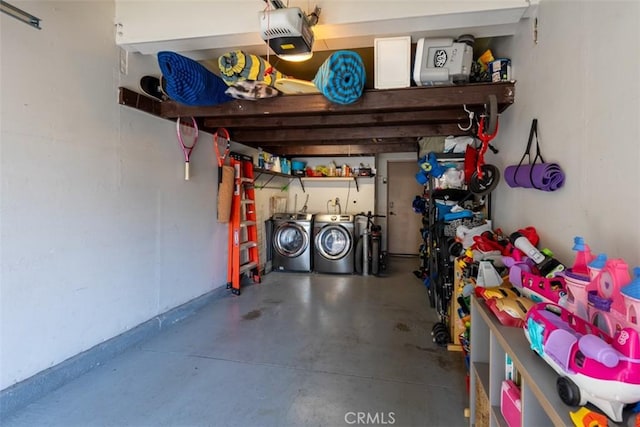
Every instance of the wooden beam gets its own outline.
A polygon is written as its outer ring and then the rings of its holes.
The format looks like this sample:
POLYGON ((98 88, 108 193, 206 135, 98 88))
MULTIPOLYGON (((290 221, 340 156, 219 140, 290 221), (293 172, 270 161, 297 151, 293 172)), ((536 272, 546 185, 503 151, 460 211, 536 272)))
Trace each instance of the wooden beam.
POLYGON ((218 127, 227 127, 234 141, 253 147, 273 148, 272 152, 285 155, 358 155, 405 151, 416 151, 416 138, 422 136, 467 135, 456 126, 467 121, 463 106, 478 113, 483 109, 489 94, 496 95, 500 113, 514 102, 515 82, 508 82, 380 90, 369 90, 355 103, 348 105, 331 104, 323 95, 291 95, 257 101, 233 101, 211 107, 190 107, 171 101, 162 102, 125 88, 119 88, 119 103, 151 114, 170 119, 180 116, 195 116, 202 131, 214 133, 218 127))
POLYGON ((429 124, 425 125, 384 126, 374 127, 329 128, 307 129, 261 130, 250 130, 236 129, 231 135, 233 140, 242 143, 261 141, 265 143, 281 141, 303 141, 312 142, 320 140, 341 140, 364 139, 396 137, 410 137, 452 135, 463 135, 467 133, 460 130, 456 124, 429 124))
POLYGON ((269 116, 257 117, 221 117, 204 119, 205 126, 212 128, 224 127, 226 128, 261 129, 276 128, 280 129, 299 128, 337 127, 342 126, 348 127, 370 125, 395 125, 439 122, 460 123, 467 124, 468 116, 461 106, 457 109, 426 110, 401 112, 379 113, 320 115, 303 115, 295 118, 280 116, 273 117, 269 116))
POLYGON ((119 87, 119 104, 131 107, 153 115, 160 116, 161 110, 161 102, 157 100, 142 94, 133 91, 124 87, 119 87))
POLYGON ((307 141, 276 141, 265 144, 257 141, 249 146, 260 147, 267 145, 271 147, 285 147, 299 145, 359 145, 382 144, 413 144, 417 143, 417 138, 413 137, 407 137, 403 138, 388 138, 374 139, 370 138, 341 140, 321 140, 315 141, 311 144, 307 141))
POLYGON ((485 83, 447 86, 415 87, 399 89, 367 90, 360 99, 351 104, 343 105, 330 102, 327 98, 320 94, 296 95, 282 96, 256 101, 244 101, 236 100, 209 107, 190 107, 171 101, 162 102, 161 113, 163 117, 193 116, 213 118, 214 117, 254 117, 281 115, 295 116, 319 114, 364 113, 403 111, 446 108, 457 108, 464 104, 470 107, 484 105, 489 94, 495 94, 502 110, 514 102, 515 82, 485 83))
POLYGON ((417 145, 414 141, 413 143, 400 143, 394 144, 376 143, 353 145, 311 145, 271 146, 264 146, 263 149, 268 152, 284 156, 344 156, 367 155, 373 155, 382 153, 401 152, 417 152, 417 145))

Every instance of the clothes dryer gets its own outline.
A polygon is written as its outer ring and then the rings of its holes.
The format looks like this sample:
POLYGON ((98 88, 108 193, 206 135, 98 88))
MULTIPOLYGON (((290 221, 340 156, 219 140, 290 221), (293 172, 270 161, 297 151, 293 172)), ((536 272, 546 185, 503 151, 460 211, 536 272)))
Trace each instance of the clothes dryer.
POLYGON ((313 215, 305 213, 277 213, 272 216, 273 225, 272 244, 273 254, 272 263, 274 271, 295 271, 308 272, 312 271, 312 225, 313 215))
POLYGON ((354 215, 330 214, 315 214, 314 219, 313 233, 314 239, 314 271, 321 273, 335 273, 352 274, 354 271, 354 258, 355 236, 354 215))

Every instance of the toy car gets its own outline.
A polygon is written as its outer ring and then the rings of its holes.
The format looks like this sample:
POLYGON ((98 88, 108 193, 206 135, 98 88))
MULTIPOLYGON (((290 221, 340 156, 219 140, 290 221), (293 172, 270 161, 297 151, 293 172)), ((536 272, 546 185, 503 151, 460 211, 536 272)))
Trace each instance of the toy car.
POLYGON ((625 405, 640 401, 640 337, 635 329, 626 327, 616 331, 613 337, 558 305, 550 303, 540 303, 529 309, 524 326, 525 335, 534 351, 540 355, 560 376, 557 381, 557 388, 560 398, 567 404, 573 406, 584 405, 589 402, 596 406, 615 422, 622 422, 622 412, 625 405))

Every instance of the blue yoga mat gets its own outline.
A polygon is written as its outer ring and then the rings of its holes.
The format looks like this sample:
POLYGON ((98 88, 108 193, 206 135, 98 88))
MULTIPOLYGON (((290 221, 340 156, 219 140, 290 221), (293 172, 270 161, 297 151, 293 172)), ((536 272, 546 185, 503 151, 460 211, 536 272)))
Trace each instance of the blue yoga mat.
POLYGON ((194 60, 170 51, 160 51, 157 56, 160 69, 166 81, 166 91, 168 96, 174 100, 189 106, 211 106, 229 101, 234 99, 224 93, 228 86, 227 86, 222 79, 194 60))
POLYGON ((326 59, 319 69, 313 81, 316 86, 326 98, 333 102, 341 104, 349 104, 355 102, 362 94, 366 80, 366 74, 364 65, 362 59, 356 52, 343 50, 334 53, 326 59))

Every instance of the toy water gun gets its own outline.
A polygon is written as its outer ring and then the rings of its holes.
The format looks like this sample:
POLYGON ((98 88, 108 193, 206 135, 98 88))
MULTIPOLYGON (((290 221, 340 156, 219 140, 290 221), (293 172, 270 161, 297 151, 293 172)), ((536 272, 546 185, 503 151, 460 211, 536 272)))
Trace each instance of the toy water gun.
POLYGON ((608 427, 608 420, 606 416, 590 410, 585 407, 581 407, 581 408, 574 412, 569 413, 571 418, 573 422, 576 427, 608 427))

